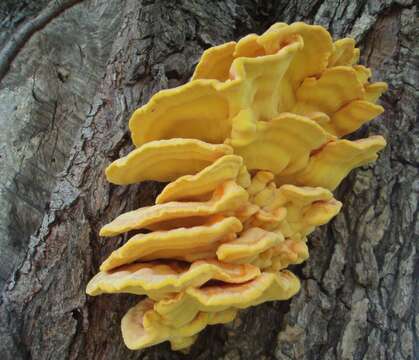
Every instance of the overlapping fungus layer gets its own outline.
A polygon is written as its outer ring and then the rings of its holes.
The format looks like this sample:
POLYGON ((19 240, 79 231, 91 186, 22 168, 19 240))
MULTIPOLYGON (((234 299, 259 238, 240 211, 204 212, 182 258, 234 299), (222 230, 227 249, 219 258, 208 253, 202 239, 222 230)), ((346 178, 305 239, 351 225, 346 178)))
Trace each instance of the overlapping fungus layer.
POLYGON ((386 142, 380 135, 354 141, 341 139, 381 113, 384 109, 375 103, 386 87, 385 83, 370 83, 371 70, 358 64, 359 52, 351 38, 334 41, 323 27, 297 23, 291 25, 277 23, 260 36, 251 34, 236 42, 227 43, 205 51, 190 82, 177 88, 160 91, 146 105, 135 111, 129 123, 133 141, 137 148, 126 156, 112 163, 105 171, 109 182, 124 185, 149 180, 169 182, 157 198, 155 205, 122 214, 101 229, 101 236, 114 236, 133 230, 150 230, 132 237, 104 261, 99 272, 88 284, 87 294, 128 293, 147 296, 122 317, 122 332, 125 343, 130 349, 139 349, 166 341, 176 350, 188 348, 207 325, 231 322, 239 310, 268 301, 289 299, 299 291, 299 279, 285 268, 292 264, 299 264, 308 258, 307 237, 315 228, 328 222, 339 212, 341 205, 331 193, 352 169, 375 160, 386 142))

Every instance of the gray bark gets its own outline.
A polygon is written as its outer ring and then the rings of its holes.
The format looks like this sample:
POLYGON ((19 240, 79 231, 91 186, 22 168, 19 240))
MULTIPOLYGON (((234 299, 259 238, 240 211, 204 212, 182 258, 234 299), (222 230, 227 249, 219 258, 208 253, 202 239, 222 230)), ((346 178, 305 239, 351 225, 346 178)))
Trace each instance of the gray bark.
POLYGON ((11 63, 17 55, 21 49, 34 33, 42 29, 51 21, 69 8, 82 1, 83 0, 55 0, 49 4, 32 19, 26 22, 21 26, 18 27, 14 33, 13 33, 0 51, 0 81, 8 71, 11 63))
MULTIPOLYGON (((0 111, 6 115, 1 145, 7 161, 2 162, 2 207, 11 206, 1 214, 2 247, 15 243, 16 252, 0 256, 2 265, 10 259, 16 266, 4 290, 0 307, 0 352, 5 359, 266 359, 418 359, 418 261, 418 147, 417 110, 418 48, 417 9, 413 1, 260 1, 231 0, 212 2, 203 0, 185 1, 103 1, 86 2, 68 11, 38 34, 39 39, 54 39, 53 26, 68 31, 49 44, 50 54, 34 62, 34 37, 18 56, 0 91, 0 111), (159 89, 176 86, 187 81, 203 49, 254 32, 260 32, 276 21, 294 22, 298 20, 317 23, 329 29, 334 37, 353 36, 358 40, 362 53, 361 62, 374 69, 374 78, 389 82, 390 89, 383 97, 384 115, 354 135, 385 134, 389 144, 376 164, 355 170, 338 189, 335 196, 344 203, 343 211, 333 222, 315 233, 310 240, 311 258, 295 271, 303 278, 301 292, 289 302, 270 303, 243 311, 231 325, 208 327, 187 355, 170 351, 167 343, 139 352, 128 351, 123 344, 119 325, 121 316, 138 299, 134 296, 113 295, 88 298, 84 292, 86 284, 106 256, 124 241, 123 237, 106 241, 98 237, 101 226, 122 212, 152 203, 161 186, 151 182, 125 187, 110 186, 104 179, 103 169, 111 161, 132 149, 127 128, 127 120, 134 109, 143 104, 159 89), (58 69, 54 80, 46 67, 45 58, 70 68, 74 85, 66 87, 61 82, 58 69), (69 36, 71 44, 83 38, 86 63, 82 64, 72 52, 57 45, 69 36), (60 158, 57 165, 48 167, 52 157, 50 143, 57 136, 60 158), (32 93, 28 87, 35 73, 39 90, 32 93), (42 119, 45 132, 27 131, 38 126, 42 119), (28 178, 20 188, 19 173, 28 178), (45 150, 42 157, 35 143, 45 150), (93 23, 100 29, 91 34, 93 23), (38 116, 32 115, 40 109, 45 112, 38 116), (51 82, 60 86, 50 89, 51 82)), ((0 269, 4 277, 10 273, 11 267, 0 269)))
MULTIPOLYGON (((91 107, 92 99, 103 75, 114 37, 121 24, 121 8, 118 0, 111 1, 87 2, 71 9, 53 21, 42 31, 34 35, 22 50, 12 64, 11 70, 0 83, 0 242, 0 289, 26 251, 30 235, 34 233, 39 226, 44 212, 48 209, 50 196, 57 179, 57 174, 63 170, 78 131, 91 107)), ((3 19, 2 24, 8 28, 16 28, 17 9, 10 9, 9 15, 3 19)))

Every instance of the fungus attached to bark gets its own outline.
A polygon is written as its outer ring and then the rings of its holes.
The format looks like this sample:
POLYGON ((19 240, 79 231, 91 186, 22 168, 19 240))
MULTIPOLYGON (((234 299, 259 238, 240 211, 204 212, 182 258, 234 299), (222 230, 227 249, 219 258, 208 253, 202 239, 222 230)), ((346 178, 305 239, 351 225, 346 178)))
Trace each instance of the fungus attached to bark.
POLYGON ((107 167, 106 174, 108 181, 120 185, 126 185, 146 180, 165 181, 172 181, 183 175, 194 174, 201 170, 220 157, 232 153, 232 149, 226 145, 214 145, 193 139, 172 139, 164 141, 164 140, 149 143, 140 148, 134 150, 126 156, 115 161, 107 167))
POLYGON ((125 343, 129 349, 135 350, 154 345, 166 341, 170 341, 173 350, 180 350, 189 347, 196 339, 196 335, 208 325, 230 322, 236 317, 237 309, 228 309, 224 311, 213 313, 200 312, 189 322, 180 326, 172 326, 165 324, 161 317, 157 312, 153 310, 153 302, 148 299, 142 301, 128 311, 126 315, 122 318, 121 326, 123 338, 125 343))
POLYGON ((142 208, 122 214, 110 223, 101 228, 100 236, 112 236, 132 230, 146 229, 155 230, 171 229, 183 226, 189 227, 198 224, 206 223, 212 215, 218 214, 222 214, 227 216, 234 213, 234 211, 246 205, 248 198, 247 192, 233 181, 229 181, 215 189, 210 200, 201 202, 170 202, 142 208))
POLYGON ((198 287, 191 287, 180 293, 175 296, 157 302, 154 307, 161 316, 171 320, 170 321, 174 324, 183 322, 184 318, 194 318, 199 311, 210 312, 217 312, 226 310, 230 308, 242 309, 269 301, 282 300, 288 299, 297 293, 300 287, 300 281, 294 274, 286 270, 276 272, 264 272, 259 276, 250 281, 240 284, 221 284, 209 285, 198 287))
POLYGON ((283 234, 270 232, 260 228, 254 227, 242 233, 240 237, 234 240, 221 244, 217 250, 217 257, 220 261, 239 264, 251 263, 259 254, 283 241, 283 234))
POLYGON ((87 293, 90 295, 98 295, 104 293, 130 293, 140 295, 146 295, 154 300, 163 298, 169 294, 179 292, 191 287, 198 287, 211 280, 215 280, 222 281, 226 283, 241 283, 246 282, 260 275, 259 268, 249 264, 235 265, 222 263, 215 260, 203 260, 195 262, 191 265, 179 262, 158 262, 136 263, 120 267, 114 270, 100 272, 90 281, 87 287, 87 293))
POLYGON ((166 231, 156 231, 146 234, 139 234, 134 236, 130 239, 121 247, 113 252, 103 263, 100 269, 103 271, 107 271, 122 265, 137 261, 146 261, 160 259, 174 259, 186 261, 192 261, 202 259, 201 254, 206 258, 211 255, 214 257, 219 244, 235 238, 237 233, 242 230, 242 223, 235 217, 218 218, 209 219, 208 223, 188 228, 178 228, 166 231))
POLYGON ((328 143, 320 150, 312 155, 306 167, 300 171, 292 175, 288 176, 281 175, 277 176, 277 184, 283 184, 291 183, 293 184, 309 186, 319 186, 327 189, 334 190, 352 169, 369 163, 376 160, 378 156, 377 152, 385 147, 386 143, 383 137, 379 136, 371 136, 371 137, 354 141, 342 140, 332 141, 328 143))
POLYGON ((232 138, 229 142, 234 149, 235 153, 243 157, 246 167, 250 170, 268 170, 276 174, 287 174, 296 172, 304 168, 309 161, 310 153, 320 147, 327 142, 329 138, 326 132, 316 123, 305 117, 289 113, 283 113, 276 118, 270 120, 265 122, 259 121, 253 129, 250 124, 254 121, 241 112, 234 121, 232 132, 232 138))
POLYGON ((150 232, 135 234, 103 262, 99 273, 87 284, 88 295, 119 292, 148 296, 127 312, 122 321, 122 332, 125 344, 131 349, 138 349, 169 341, 173 350, 186 349, 194 343, 198 333, 208 325, 232 321, 239 310, 268 301, 287 300, 298 292, 300 285, 298 278, 286 268, 290 265, 303 263, 309 257, 307 237, 317 227, 325 224, 340 212, 342 204, 334 198, 332 192, 351 170, 375 160, 386 142, 380 135, 358 140, 341 139, 381 113, 384 109, 375 103, 387 87, 385 83, 370 83, 371 71, 358 63, 359 55, 354 40, 346 38, 333 42, 329 33, 320 26, 296 23, 290 25, 280 23, 272 25, 263 35, 249 34, 237 42, 230 42, 206 50, 198 63, 191 81, 184 85, 156 93, 147 104, 135 111, 129 122, 133 143, 138 148, 107 166, 106 175, 111 183, 126 185, 148 180, 169 182, 157 198, 155 204, 122 214, 101 229, 100 236, 114 236, 133 230, 150 232))
POLYGON ((210 193, 218 186, 229 180, 236 180, 241 170, 243 163, 242 157, 235 155, 226 155, 216 160, 213 164, 212 164, 194 175, 185 175, 170 183, 163 189, 156 199, 157 204, 173 201, 179 201, 196 197, 210 193))

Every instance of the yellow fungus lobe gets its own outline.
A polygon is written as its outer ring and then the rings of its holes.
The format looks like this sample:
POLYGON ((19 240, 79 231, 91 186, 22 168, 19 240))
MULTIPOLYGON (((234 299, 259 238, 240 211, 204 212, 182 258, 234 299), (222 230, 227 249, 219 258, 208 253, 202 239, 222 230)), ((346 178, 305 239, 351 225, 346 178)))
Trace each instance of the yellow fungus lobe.
POLYGON ((110 223, 101 228, 100 236, 112 236, 132 230, 147 229, 172 229, 177 227, 194 225, 207 222, 209 216, 219 213, 227 215, 246 205, 248 198, 247 192, 241 187, 234 182, 228 181, 215 190, 210 200, 203 202, 171 202, 142 208, 122 214, 110 223))
POLYGON ((108 181, 119 185, 126 185, 146 180, 165 181, 171 181, 176 179, 180 176, 190 174, 195 174, 220 157, 232 153, 232 149, 226 145, 216 145, 208 144, 198 140, 192 139, 171 139, 152 142, 148 143, 109 165, 106 170, 106 174, 108 181))
POLYGON ((210 280, 217 280, 229 283, 240 283, 248 281, 258 276, 260 272, 258 268, 250 264, 237 265, 221 263, 215 260, 203 260, 195 262, 191 265, 179 262, 158 262, 136 263, 120 267, 112 271, 98 273, 89 283, 87 287, 87 293, 90 295, 98 295, 104 293, 128 293, 140 295, 146 295, 153 299, 160 299, 169 294, 182 291, 190 287, 198 287, 204 284, 210 280))
POLYGON ((122 265, 130 263, 138 260, 145 261, 160 259, 173 259, 189 261, 204 259, 211 255, 215 256, 215 252, 220 244, 234 238, 238 232, 242 231, 242 223, 235 217, 225 217, 227 218, 214 219, 205 224, 188 228, 178 228, 166 231, 156 231, 146 234, 140 234, 136 235, 127 241, 123 246, 116 250, 105 260, 101 266, 101 271, 107 271, 122 265))

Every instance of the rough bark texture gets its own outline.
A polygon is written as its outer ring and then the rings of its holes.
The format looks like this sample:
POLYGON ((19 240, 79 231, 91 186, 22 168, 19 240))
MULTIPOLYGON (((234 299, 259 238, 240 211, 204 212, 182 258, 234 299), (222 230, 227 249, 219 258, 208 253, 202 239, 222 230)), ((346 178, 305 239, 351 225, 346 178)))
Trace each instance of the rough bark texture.
POLYGON ((0 50, 0 81, 1 81, 9 69, 12 62, 22 48, 30 38, 34 34, 42 29, 50 22, 62 13, 76 4, 81 2, 83 0, 56 0, 51 2, 41 11, 31 19, 26 21, 13 32, 7 41, 0 50))
MULTIPOLYGON (((183 1, 87 1, 58 19, 56 27, 62 25, 73 10, 78 12, 77 20, 86 27, 69 30, 69 34, 85 38, 86 48, 96 41, 113 44, 105 69, 91 57, 90 65, 96 80, 104 74, 94 96, 95 86, 88 84, 85 65, 79 65, 78 85, 72 89, 80 96, 80 108, 67 96, 55 98, 53 105, 79 115, 70 127, 68 113, 63 110, 58 118, 42 116, 45 126, 55 128, 56 134, 69 139, 56 141, 62 148, 60 165, 66 164, 62 172, 60 166, 49 168, 44 176, 32 176, 27 183, 27 196, 16 212, 24 215, 30 201, 39 206, 37 217, 28 225, 18 221, 2 230, 4 246, 19 238, 13 263, 21 262, 5 287, 0 308, 0 352, 4 359, 235 359, 418 359, 418 270, 418 148, 417 109, 418 49, 417 8, 412 1, 259 1, 231 0, 212 2, 205 0, 183 1), (202 49, 254 32, 260 32, 276 21, 294 22, 298 20, 317 23, 329 28, 334 37, 355 36, 362 50, 362 63, 374 68, 374 78, 389 82, 390 87, 382 102, 387 111, 382 117, 359 131, 355 136, 380 133, 385 135, 389 144, 376 164, 354 171, 335 194, 345 204, 342 213, 330 224, 314 234, 310 240, 311 256, 305 265, 296 269, 303 280, 302 291, 289 302, 270 303, 243 311, 235 322, 229 325, 208 327, 187 355, 170 351, 166 343, 141 352, 130 352, 122 343, 119 325, 121 316, 137 300, 135 296, 113 295, 90 298, 84 294, 85 284, 97 270, 101 260, 124 241, 123 237, 107 240, 97 237, 100 227, 122 212, 152 203, 161 186, 151 182, 129 187, 114 187, 105 181, 103 171, 106 164, 131 150, 127 121, 132 111, 144 103, 159 89, 175 86, 187 81, 202 49), (100 19, 96 9, 115 5, 116 29, 111 36, 105 31, 92 40, 83 30, 89 28, 90 15, 84 18, 87 8, 107 30, 109 19, 100 19), (44 216, 38 231, 28 239, 27 234, 32 231, 43 212, 44 216), (46 188, 45 194, 34 191, 42 184, 46 188), (19 236, 10 236, 10 229, 23 233, 19 236), (53 187, 48 205, 43 206, 53 187)), ((14 100, 16 104, 27 103, 26 111, 38 109, 36 92, 24 93, 26 78, 17 77, 16 64, 0 91, 0 97, 14 100)), ((40 135, 25 131, 25 126, 35 126, 36 117, 28 117, 23 128, 1 141, 10 152, 9 141, 19 145, 40 141, 50 142, 51 129, 40 135)), ((31 149, 31 165, 41 167, 52 161, 49 152, 39 159, 31 149)), ((17 207, 23 191, 18 188, 9 191, 8 206, 17 207)), ((1 172, 14 179, 20 173, 22 164, 1 172)), ((30 78, 37 71, 23 62, 20 69, 30 78)), ((48 84, 48 72, 37 74, 37 79, 48 84)), ((38 35, 43 36, 50 31, 51 24, 38 35)), ((76 67, 74 57, 67 65, 76 67)), ((8 113, 3 102, 1 111, 8 113)))
MULTIPOLYGON (((107 60, 116 34, 121 24, 121 9, 118 0, 87 2, 73 8, 52 22, 41 32, 34 35, 12 64, 12 69, 0 83, 0 244, 0 289, 26 251, 30 235, 36 231, 48 206, 51 192, 57 179, 57 174, 63 169, 80 127, 85 120, 97 88, 103 76, 107 60)), ((22 8, 9 8, 9 15, 0 22, 6 28, 16 28, 19 17, 18 13, 30 20, 40 8, 31 8, 22 3, 22 8)), ((4 43, 7 39, 0 39, 4 43)))

